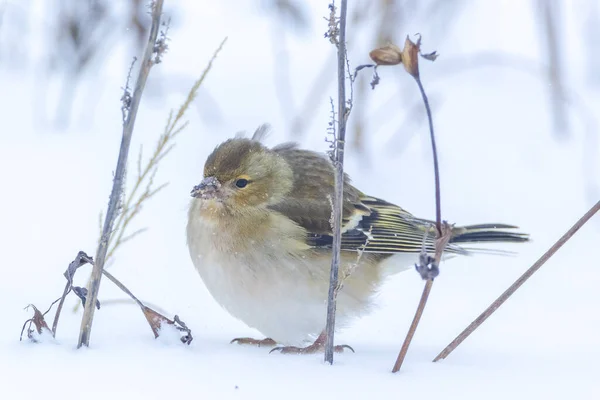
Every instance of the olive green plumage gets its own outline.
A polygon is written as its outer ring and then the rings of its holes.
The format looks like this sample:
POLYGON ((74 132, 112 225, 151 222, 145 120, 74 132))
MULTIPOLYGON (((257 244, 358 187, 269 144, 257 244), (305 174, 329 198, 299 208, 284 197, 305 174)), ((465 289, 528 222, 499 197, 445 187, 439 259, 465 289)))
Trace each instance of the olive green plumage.
MULTIPOLYGON (((331 212, 334 187, 334 168, 329 158, 322 154, 298 148, 295 143, 286 143, 269 149, 257 140, 235 137, 218 146, 208 158, 205 167, 204 176, 214 176, 222 183, 245 177, 248 185, 239 191, 244 193, 244 204, 267 203, 267 209, 280 213, 306 230, 306 243, 312 247, 330 247, 332 242, 331 212)), ((435 233, 432 229, 434 222, 414 216, 397 205, 366 195, 352 185, 346 173, 344 181, 342 250, 384 254, 405 253, 417 253, 421 251, 425 238, 427 251, 433 252, 435 233)), ((512 231, 516 226, 501 224, 481 224, 454 228, 452 237, 446 251, 450 253, 469 254, 468 250, 457 245, 489 242, 526 242, 529 235, 512 231)))

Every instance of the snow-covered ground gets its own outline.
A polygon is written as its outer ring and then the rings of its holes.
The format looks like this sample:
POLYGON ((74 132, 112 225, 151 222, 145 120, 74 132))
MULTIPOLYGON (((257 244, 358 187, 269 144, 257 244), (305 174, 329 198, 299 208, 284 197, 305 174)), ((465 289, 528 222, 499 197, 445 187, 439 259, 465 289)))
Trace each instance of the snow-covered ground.
MULTIPOLYGON (((163 162, 156 179, 171 184, 146 205, 135 226, 150 228, 119 251, 110 270, 140 298, 158 306, 169 316, 177 314, 192 328, 195 340, 188 348, 168 333, 156 341, 136 305, 110 303, 125 296, 108 281, 103 281, 99 299, 106 304, 95 316, 90 349, 75 350, 81 316, 72 312, 76 299, 68 300, 55 341, 40 343, 19 342, 19 329, 31 313, 22 309, 30 302, 43 309, 63 292, 65 267, 80 249, 93 255, 98 233, 98 214, 106 206, 120 138, 120 90, 130 57, 124 46, 114 48, 104 66, 87 78, 74 100, 75 119, 66 131, 59 131, 32 111, 40 99, 39 69, 34 62, 20 70, 0 69, 0 184, 0 317, 0 398, 177 398, 360 398, 367 396, 388 398, 453 399, 595 399, 600 398, 600 292, 600 268, 594 251, 600 242, 600 215, 590 222, 486 323, 445 361, 432 364, 431 359, 529 266, 599 198, 600 169, 598 139, 589 138, 578 115, 573 113, 569 141, 553 139, 545 82, 515 69, 479 68, 449 75, 458 57, 483 50, 505 51, 539 61, 533 18, 526 2, 482 3, 462 11, 450 32, 441 37, 424 19, 412 21, 402 30, 424 35, 424 51, 437 50, 443 55, 434 63, 421 63, 423 81, 431 93, 440 154, 444 219, 461 224, 497 222, 514 223, 533 236, 530 244, 501 247, 520 252, 516 257, 479 256, 445 261, 401 373, 389 373, 411 320, 424 283, 413 272, 393 277, 381 290, 378 310, 337 335, 335 341, 352 345, 357 353, 336 356, 334 367, 324 364, 321 356, 286 356, 228 343, 235 336, 261 336, 227 314, 210 297, 190 261, 185 242, 186 215, 190 188, 200 180, 204 160, 217 143, 241 130, 251 130, 265 121, 273 125, 271 145, 290 138, 278 104, 273 77, 275 70, 270 35, 277 31, 251 2, 186 2, 171 33, 170 51, 152 73, 138 116, 130 160, 136 160, 140 143, 150 153, 171 109, 177 107, 223 37, 230 36, 188 117, 191 125, 179 136, 175 149, 163 162), (89 93, 95 97, 94 112, 84 111, 89 93)), ((420 217, 434 217, 431 156, 425 123, 396 132, 406 108, 420 99, 416 87, 401 70, 381 69, 382 82, 376 90, 364 93, 372 99, 365 113, 374 133, 368 133, 367 157, 348 152, 347 170, 361 190, 399 204, 420 217), (392 97, 401 88, 410 93, 408 105, 392 97), (391 98, 384 114, 376 111, 391 98)), ((317 0, 310 2, 311 28, 305 33, 287 36, 294 99, 299 105, 333 48, 323 37, 327 6, 317 0)), ((585 86, 584 50, 576 39, 574 12, 565 5, 568 36, 574 44, 570 49, 569 87, 589 110, 599 110, 598 88, 585 86)), ((325 134, 329 114, 328 95, 335 96, 333 82, 317 107, 308 134, 299 139, 303 146, 326 151, 325 134)), ((352 64, 368 63, 366 39, 349 54, 352 64)), ((49 104, 54 105, 56 88, 50 83, 44 88, 49 104)), ((43 15, 44 1, 30 1, 36 16, 43 15)), ((75 279, 83 286, 89 269, 83 269, 75 279)))

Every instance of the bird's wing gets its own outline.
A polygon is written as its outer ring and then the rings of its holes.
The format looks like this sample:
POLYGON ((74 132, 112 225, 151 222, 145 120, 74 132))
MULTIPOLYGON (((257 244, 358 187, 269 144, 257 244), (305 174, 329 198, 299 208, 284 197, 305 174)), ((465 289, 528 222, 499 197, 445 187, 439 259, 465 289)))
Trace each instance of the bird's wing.
MULTIPOLYGON (((351 184, 349 178, 345 176, 343 200, 342 241, 342 250, 361 251, 376 253, 420 253, 430 223, 416 218, 398 206, 373 197, 366 196, 351 184)), ((330 248, 333 241, 331 216, 334 186, 334 169, 329 159, 315 152, 299 149, 292 144, 283 144, 272 150, 287 160, 294 172, 294 186, 291 193, 279 203, 270 205, 270 209, 282 214, 307 230, 307 245, 316 248, 330 248)), ((428 250, 432 250, 436 233, 432 230, 426 241, 428 250)))
MULTIPOLYGON (((384 254, 407 253, 418 253, 422 250, 424 241, 427 252, 434 252, 436 234, 433 222, 416 217, 398 206, 374 197, 366 196, 351 184, 349 178, 345 175, 342 214, 342 250, 384 254)), ((331 214, 334 185, 334 170, 328 159, 313 152, 299 149, 293 145, 285 144, 272 149, 278 154, 286 159, 294 172, 294 185, 289 196, 278 203, 268 206, 272 210, 278 212, 304 228, 307 232, 306 243, 313 248, 331 248, 333 241, 331 214)), ((502 224, 485 224, 465 227, 457 227, 453 229, 453 236, 445 251, 452 253, 467 254, 471 251, 458 245, 458 243, 502 242, 520 242, 528 240, 526 235, 505 231, 516 227, 502 224)))
MULTIPOLYGON (((430 221, 417 218, 400 207, 377 198, 366 196, 361 196, 357 204, 355 213, 344 218, 342 233, 342 250, 353 251, 363 251, 369 253, 391 254, 400 253, 419 253, 425 244, 427 252, 434 252, 435 231, 434 224, 430 221)), ((311 247, 331 248, 333 240, 331 231, 327 233, 309 233, 307 241, 311 247)), ((450 244, 446 251, 457 253, 465 253, 459 246, 450 244)))
MULTIPOLYGON (((361 195, 353 216, 345 216, 343 223, 341 244, 342 250, 382 254, 411 253, 420 253, 424 247, 427 253, 435 252, 436 231, 434 221, 418 218, 398 206, 377 198, 361 195)), ((462 247, 461 244, 478 244, 491 242, 498 243, 520 243, 529 241, 529 235, 514 231, 518 227, 511 225, 494 223, 454 227, 451 238, 444 251, 448 253, 459 254, 483 253, 501 255, 512 254, 503 250, 474 247, 462 247)), ((320 233, 308 233, 307 242, 310 246, 318 248, 331 248, 333 240, 332 232, 326 234, 320 233)))

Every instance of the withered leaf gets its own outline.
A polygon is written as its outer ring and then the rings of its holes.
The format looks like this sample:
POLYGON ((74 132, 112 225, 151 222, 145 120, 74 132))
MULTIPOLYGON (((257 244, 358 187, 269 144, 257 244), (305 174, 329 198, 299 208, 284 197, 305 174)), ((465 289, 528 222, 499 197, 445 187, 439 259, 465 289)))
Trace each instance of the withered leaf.
POLYGON ((420 77, 419 76, 418 58, 420 42, 420 37, 416 44, 410 40, 409 36, 407 36, 405 42, 404 48, 402 51, 402 63, 406 71, 411 75, 416 78, 420 77))
POLYGON ((160 335, 160 329, 163 324, 167 324, 175 326, 179 331, 187 333, 179 339, 185 344, 190 344, 193 339, 191 331, 183 321, 181 321, 177 315, 171 320, 154 310, 146 306, 142 306, 141 308, 154 334, 155 338, 158 338, 160 335))
MULTIPOLYGON (((74 293, 79 297, 82 302, 82 306, 85 307, 86 301, 87 296, 88 292, 87 288, 75 286, 70 287, 74 293)), ((100 301, 96 299, 96 308, 100 310, 100 301)))
POLYGON ((25 322, 21 331, 20 340, 22 340, 23 334, 27 326, 27 337, 34 342, 38 342, 33 334, 37 331, 40 336, 45 328, 48 332, 50 329, 47 324, 42 313, 39 310, 39 309, 32 304, 29 304, 26 309, 31 307, 34 311, 33 317, 25 322), (35 330, 31 329, 31 324, 35 325, 35 330))
POLYGON ((420 56, 429 61, 434 61, 437 59, 438 55, 437 51, 432 51, 434 52, 424 54, 420 54, 422 55, 420 56))

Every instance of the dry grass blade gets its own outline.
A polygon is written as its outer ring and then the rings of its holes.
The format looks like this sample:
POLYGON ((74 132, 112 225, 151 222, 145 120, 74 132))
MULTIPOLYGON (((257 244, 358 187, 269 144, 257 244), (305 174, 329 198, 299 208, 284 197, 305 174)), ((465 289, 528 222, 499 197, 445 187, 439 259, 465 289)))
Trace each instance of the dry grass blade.
POLYGON ((589 219, 600 210, 600 200, 574 224, 549 250, 545 253, 520 277, 462 332, 443 350, 435 357, 434 362, 444 359, 484 322, 538 270, 553 256, 555 252, 559 250, 589 219))

